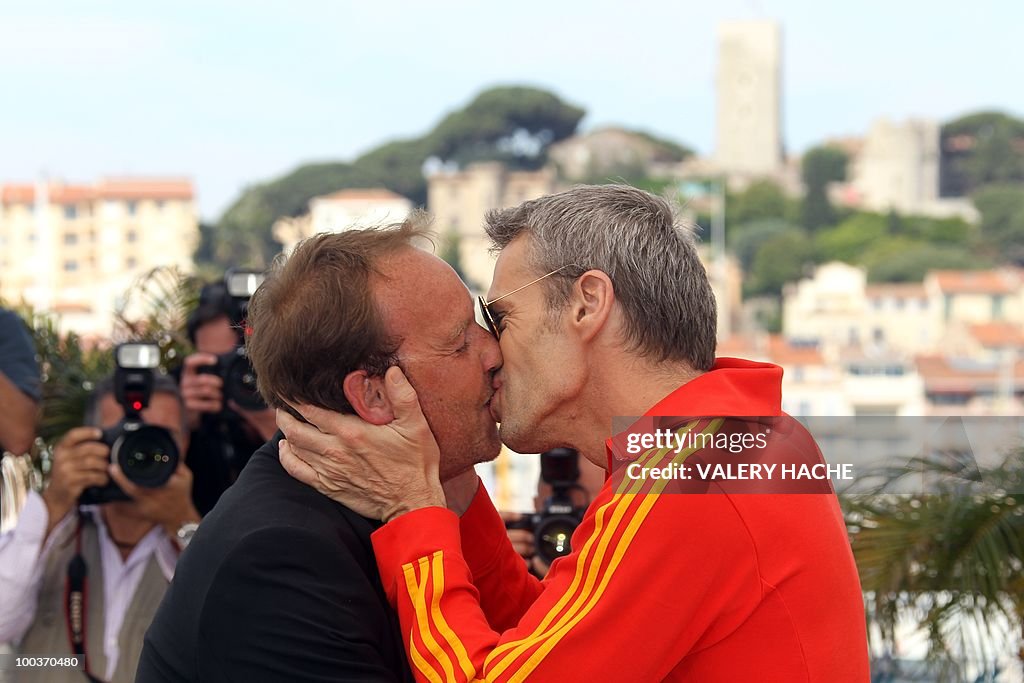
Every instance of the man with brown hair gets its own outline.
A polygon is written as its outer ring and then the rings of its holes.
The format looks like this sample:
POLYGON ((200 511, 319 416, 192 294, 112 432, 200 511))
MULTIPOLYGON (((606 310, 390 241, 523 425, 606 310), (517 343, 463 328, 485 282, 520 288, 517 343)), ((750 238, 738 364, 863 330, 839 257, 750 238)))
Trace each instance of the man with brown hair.
MULTIPOLYGON (((368 536, 380 525, 326 498, 290 477, 280 466, 274 438, 254 454, 239 477, 206 518, 177 567, 175 579, 148 633, 138 672, 138 681, 386 681, 411 679, 397 623, 380 583, 368 536)), ((492 376, 501 362, 497 342, 474 322, 473 302, 463 283, 446 263, 415 246, 426 234, 416 216, 390 228, 318 235, 300 244, 287 261, 277 264, 250 302, 248 351, 265 397, 271 405, 284 406, 286 401, 318 404, 380 425, 393 421, 394 413, 383 384, 386 368, 398 364, 422 394, 423 408, 444 455, 430 475, 440 481, 476 481, 473 464, 496 456, 501 446, 489 410, 492 376)))
POLYGON ((869 675, 862 595, 842 515, 830 482, 779 493, 751 487, 738 490, 729 476, 704 479, 699 488, 661 475, 694 460, 738 461, 740 456, 718 447, 650 447, 630 459, 617 442, 652 432, 613 432, 614 417, 642 416, 634 425, 660 425, 675 436, 765 437, 765 450, 744 446, 744 458, 798 459, 825 466, 809 434, 781 412, 781 367, 715 355, 715 301, 691 234, 676 223, 667 202, 628 186, 583 186, 489 214, 486 229, 499 253, 488 298, 480 300, 481 313, 503 352, 490 408, 506 445, 525 454, 569 446, 611 474, 572 537, 572 553, 555 561, 542 584, 528 576, 483 491, 465 509, 432 475, 439 449, 426 439, 417 400, 428 399, 395 368, 388 370, 386 387, 397 418, 386 429, 312 406, 295 407, 316 429, 279 411, 278 421, 288 439, 280 447, 281 460, 293 475, 364 514, 387 522, 371 538, 386 591, 398 612, 415 676, 422 681, 649 681, 863 683, 869 675), (652 472, 650 478, 626 473, 642 465, 652 472))

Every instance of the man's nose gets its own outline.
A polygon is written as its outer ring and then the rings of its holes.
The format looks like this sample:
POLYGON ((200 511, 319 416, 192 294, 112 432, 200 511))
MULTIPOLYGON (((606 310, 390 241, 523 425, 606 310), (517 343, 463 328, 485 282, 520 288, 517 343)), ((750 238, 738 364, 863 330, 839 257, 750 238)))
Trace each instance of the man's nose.
POLYGON ((499 343, 492 334, 480 327, 477 334, 480 334, 482 347, 481 358, 485 372, 493 373, 500 369, 503 363, 503 359, 499 343))

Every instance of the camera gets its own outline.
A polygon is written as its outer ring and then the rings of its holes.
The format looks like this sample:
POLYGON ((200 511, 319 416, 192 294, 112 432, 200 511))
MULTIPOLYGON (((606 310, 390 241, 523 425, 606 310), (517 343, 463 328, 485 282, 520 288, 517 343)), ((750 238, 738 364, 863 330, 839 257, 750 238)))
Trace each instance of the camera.
MULTIPOLYGON (((114 397, 124 410, 125 415, 117 424, 102 431, 100 441, 110 448, 110 462, 118 464, 128 479, 139 486, 154 488, 164 485, 176 469, 180 458, 178 448, 170 432, 162 427, 146 424, 141 417, 141 411, 146 408, 152 395, 156 368, 160 359, 159 346, 149 343, 128 343, 119 345, 115 351, 114 397)), ((80 504, 97 504, 130 499, 115 482, 110 481, 106 486, 85 488, 80 498, 80 504)))
POLYGON ((218 375, 223 380, 224 401, 232 401, 245 410, 254 411, 264 409, 266 405, 258 391, 256 374, 248 357, 245 346, 247 310, 249 299, 266 277, 258 271, 232 270, 226 272, 223 284, 205 288, 200 300, 200 306, 214 302, 227 312, 231 325, 237 332, 238 338, 234 349, 218 356, 216 363, 199 369, 200 373, 218 375))
POLYGON ((506 528, 533 530, 536 555, 547 564, 571 552, 571 536, 582 520, 587 505, 577 506, 571 495, 573 491, 585 492, 578 483, 579 477, 578 452, 568 448, 556 448, 541 454, 541 480, 551 486, 552 494, 544 502, 540 512, 525 516, 519 521, 506 523, 506 528))

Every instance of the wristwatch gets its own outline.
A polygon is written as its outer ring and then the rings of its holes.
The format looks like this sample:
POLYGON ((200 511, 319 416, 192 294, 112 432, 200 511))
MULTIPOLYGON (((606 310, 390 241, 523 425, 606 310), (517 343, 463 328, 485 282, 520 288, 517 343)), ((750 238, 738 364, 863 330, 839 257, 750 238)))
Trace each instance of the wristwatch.
POLYGON ((183 551, 188 546, 198 528, 199 524, 195 522, 186 522, 176 531, 176 539, 179 546, 183 551))

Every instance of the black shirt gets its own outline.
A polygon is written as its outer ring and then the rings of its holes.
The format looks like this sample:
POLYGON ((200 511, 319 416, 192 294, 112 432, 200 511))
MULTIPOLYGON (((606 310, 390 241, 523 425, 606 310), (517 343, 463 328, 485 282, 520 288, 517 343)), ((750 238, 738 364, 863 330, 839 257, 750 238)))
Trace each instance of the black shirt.
POLYGON ((203 522, 177 564, 174 579, 145 638, 136 682, 275 681, 412 681, 397 620, 382 590, 369 536, 379 526, 323 496, 286 474, 276 456, 278 435, 255 453, 238 479, 203 522))

